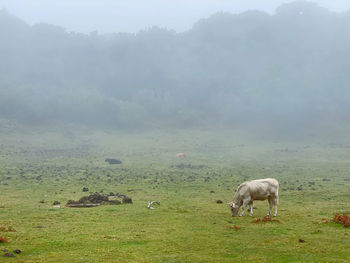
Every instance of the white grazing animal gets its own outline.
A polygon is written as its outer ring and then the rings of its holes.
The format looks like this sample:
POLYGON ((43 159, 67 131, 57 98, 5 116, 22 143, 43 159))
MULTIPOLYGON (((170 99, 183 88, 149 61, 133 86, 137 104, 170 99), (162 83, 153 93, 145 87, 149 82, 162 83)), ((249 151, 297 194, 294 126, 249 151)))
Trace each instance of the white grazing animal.
POLYGON ((254 215, 253 214, 253 200, 268 200, 269 204, 269 210, 267 215, 270 216, 273 206, 275 206, 274 216, 277 216, 278 195, 279 189, 279 184, 277 180, 272 178, 268 178, 264 179, 261 179, 249 181, 242 183, 238 188, 232 202, 229 203, 230 208, 232 213, 232 216, 236 216, 240 207, 242 206, 242 210, 239 216, 242 216, 247 205, 251 206, 250 207, 250 216, 254 215))

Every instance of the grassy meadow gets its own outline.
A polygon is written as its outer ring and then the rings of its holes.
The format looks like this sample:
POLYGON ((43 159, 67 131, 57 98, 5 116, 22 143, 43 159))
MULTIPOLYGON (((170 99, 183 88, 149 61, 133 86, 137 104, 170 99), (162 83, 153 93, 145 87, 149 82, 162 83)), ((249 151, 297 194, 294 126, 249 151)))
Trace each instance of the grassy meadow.
POLYGON ((12 258, 2 256, 6 252, 1 252, 0 262, 179 262, 350 262, 350 229, 330 221, 335 213, 350 213, 350 140, 327 137, 318 140, 311 138, 300 140, 250 138, 247 134, 229 131, 170 131, 137 133, 115 132, 40 132, 14 133, 2 129, 0 136, 0 227, 5 227, 5 231, 0 231, 0 236, 7 238, 9 243, 0 243, 0 251, 7 249, 11 254, 14 249, 21 249, 21 253, 12 258), (227 203, 232 200, 236 187, 245 180, 274 177, 280 182, 280 197, 279 212, 276 221, 253 223, 254 218, 262 218, 267 212, 269 203, 256 201, 253 218, 247 213, 242 217, 231 217, 227 203), (69 208, 64 206, 69 199, 76 200, 87 194, 82 192, 82 187, 88 187, 90 192, 123 193, 133 198, 133 204, 105 205, 93 208, 69 208), (104 158, 117 158, 124 162, 120 165, 109 165, 104 158), (160 205, 153 210, 147 209, 147 201, 159 201, 160 205), (187 158, 175 158, 178 152, 187 152, 187 158), (53 207, 54 200, 62 203, 60 208, 53 207), (8 227, 14 228, 17 232, 7 232, 8 227), (221 205, 216 200, 223 200, 221 205))

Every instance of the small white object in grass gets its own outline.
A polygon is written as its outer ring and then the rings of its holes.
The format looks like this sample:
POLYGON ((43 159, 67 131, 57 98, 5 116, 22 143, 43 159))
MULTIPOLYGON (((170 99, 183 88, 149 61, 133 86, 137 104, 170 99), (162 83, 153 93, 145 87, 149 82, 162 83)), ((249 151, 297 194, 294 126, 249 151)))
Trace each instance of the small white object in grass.
POLYGON ((60 205, 53 205, 53 208, 60 208, 60 205))
POLYGON ((156 208, 152 207, 153 204, 157 204, 160 205, 160 203, 156 201, 150 201, 149 203, 148 201, 148 205, 147 208, 151 209, 155 209, 156 208))

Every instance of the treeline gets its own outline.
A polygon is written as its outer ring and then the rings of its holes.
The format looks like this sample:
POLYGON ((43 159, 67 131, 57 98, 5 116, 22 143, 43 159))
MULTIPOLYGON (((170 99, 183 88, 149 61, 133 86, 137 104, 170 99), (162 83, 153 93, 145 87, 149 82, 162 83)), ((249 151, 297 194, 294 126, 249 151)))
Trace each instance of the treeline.
POLYGON ((182 33, 156 27, 146 29, 136 34, 118 33, 111 35, 101 35, 94 31, 89 35, 72 32, 57 26, 46 24, 29 25, 4 10, 0 11, 0 118, 11 119, 30 124, 49 124, 53 122, 75 123, 95 126, 123 128, 146 127, 155 125, 183 127, 221 123, 227 125, 262 124, 288 127, 323 122, 348 121, 350 114, 350 26, 350 12, 333 13, 310 2, 298 1, 280 6, 274 15, 256 11, 251 11, 240 14, 220 13, 199 21, 189 31, 182 33))

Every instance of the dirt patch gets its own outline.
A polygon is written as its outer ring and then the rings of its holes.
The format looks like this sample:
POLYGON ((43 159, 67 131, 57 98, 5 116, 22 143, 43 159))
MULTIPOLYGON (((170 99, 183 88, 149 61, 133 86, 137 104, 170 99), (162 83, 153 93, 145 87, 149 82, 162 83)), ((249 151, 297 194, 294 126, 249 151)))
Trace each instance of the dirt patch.
POLYGON ((0 243, 9 243, 10 242, 8 238, 1 236, 0 237, 0 243))
POLYGON ((259 223, 274 222, 279 223, 280 221, 276 219, 271 219, 271 217, 269 216, 265 216, 261 219, 259 218, 255 218, 250 222, 253 223, 259 223))

